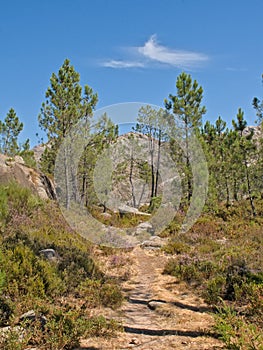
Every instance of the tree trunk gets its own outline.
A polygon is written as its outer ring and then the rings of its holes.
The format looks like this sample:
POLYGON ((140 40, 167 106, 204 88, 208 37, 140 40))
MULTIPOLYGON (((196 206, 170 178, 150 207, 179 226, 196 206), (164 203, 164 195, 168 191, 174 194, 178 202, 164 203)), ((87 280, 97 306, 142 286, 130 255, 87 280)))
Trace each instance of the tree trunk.
POLYGON ((247 163, 246 156, 245 158, 245 163, 246 175, 248 191, 249 198, 252 211, 252 215, 255 217, 256 216, 256 212, 253 199, 252 194, 250 181, 248 165, 247 163))
POLYGON ((133 177, 134 159, 133 156, 133 152, 132 150, 131 159, 130 166, 129 181, 131 186, 132 198, 133 207, 136 207, 136 199, 135 194, 133 181, 132 177, 133 177))
POLYGON ((161 143, 161 130, 159 130, 158 145, 158 151, 157 160, 155 180, 155 189, 154 196, 157 197, 158 191, 158 185, 159 175, 160 159, 161 143))
POLYGON ((65 179, 65 183, 66 199, 65 197, 66 203, 66 209, 69 209, 70 207, 70 195, 69 191, 70 187, 69 180, 69 176, 68 161, 67 146, 65 146, 64 151, 64 169, 65 179))

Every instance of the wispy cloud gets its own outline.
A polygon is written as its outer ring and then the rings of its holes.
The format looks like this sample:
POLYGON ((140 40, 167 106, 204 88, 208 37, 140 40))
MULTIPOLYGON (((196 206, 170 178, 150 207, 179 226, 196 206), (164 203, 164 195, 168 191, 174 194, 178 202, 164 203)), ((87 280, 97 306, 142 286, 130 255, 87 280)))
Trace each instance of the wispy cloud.
POLYGON ((157 36, 154 35, 149 38, 149 40, 142 46, 127 49, 127 52, 131 52, 136 56, 136 60, 128 59, 130 60, 118 60, 110 59, 103 62, 102 66, 106 67, 115 68, 139 68, 148 67, 155 63, 180 68, 191 69, 199 66, 209 60, 208 56, 202 53, 168 48, 159 44, 157 40, 157 36))
POLYGON ((184 68, 190 68, 200 64, 208 60, 208 56, 204 54, 195 52, 179 50, 174 50, 164 46, 158 44, 156 35, 153 35, 142 47, 138 47, 138 52, 148 59, 161 63, 166 64, 177 67, 184 68))
POLYGON ((102 63, 102 66, 106 67, 115 68, 129 68, 144 67, 144 63, 135 61, 131 61, 117 60, 109 60, 102 63))

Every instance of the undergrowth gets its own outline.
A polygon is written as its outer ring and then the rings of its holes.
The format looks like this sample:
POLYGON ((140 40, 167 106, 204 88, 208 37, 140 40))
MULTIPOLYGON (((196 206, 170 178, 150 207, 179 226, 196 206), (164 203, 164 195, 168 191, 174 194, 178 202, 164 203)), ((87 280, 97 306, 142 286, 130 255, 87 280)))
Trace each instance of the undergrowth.
POLYGON ((4 335, 0 332, 0 348, 11 350, 24 349, 29 346, 38 346, 42 349, 70 349, 78 345, 81 337, 88 336, 111 336, 121 329, 119 324, 112 320, 107 320, 102 316, 92 316, 91 309, 103 306, 114 308, 120 307, 122 300, 122 294, 116 282, 106 277, 94 261, 92 254, 93 248, 91 244, 72 230, 65 222, 56 203, 51 201, 43 201, 26 189, 13 182, 7 185, 0 185, 0 327, 10 327, 4 335), (20 322, 20 315, 32 309, 37 314, 45 316, 47 321, 44 328, 39 327, 37 320, 32 323, 25 325, 20 322), (53 249, 57 255, 52 259, 47 259, 40 251, 44 249, 53 249))
MULTIPOLYGON (((228 209, 221 207, 214 213, 204 213, 187 233, 180 233, 178 224, 182 219, 176 220, 166 231, 169 240, 163 250, 171 256, 164 269, 164 273, 175 276, 178 280, 182 281, 199 293, 207 303, 211 305, 211 310, 216 309, 215 318, 215 329, 219 336, 225 343, 228 349, 251 350, 262 350, 263 318, 263 234, 262 229, 263 219, 259 216, 255 218, 251 217, 247 200, 234 205, 228 209)), ((258 214, 262 212, 263 202, 259 200, 256 202, 258 214)))

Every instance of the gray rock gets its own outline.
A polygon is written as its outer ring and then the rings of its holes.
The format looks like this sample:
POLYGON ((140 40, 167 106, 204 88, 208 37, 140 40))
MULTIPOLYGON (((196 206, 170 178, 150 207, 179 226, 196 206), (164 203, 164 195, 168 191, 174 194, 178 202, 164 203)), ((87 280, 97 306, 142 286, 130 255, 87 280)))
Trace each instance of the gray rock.
POLYGON ((147 234, 148 232, 151 236, 154 232, 154 230, 152 226, 149 222, 144 222, 140 224, 136 227, 134 235, 137 236, 138 236, 146 232, 147 234))
POLYGON ((43 199, 56 199, 55 188, 53 182, 38 170, 29 167, 24 164, 21 157, 17 157, 11 158, 4 155, 0 154, 0 184, 6 184, 11 181, 15 181, 22 186, 30 189, 33 193, 38 195, 43 199))
POLYGON ((120 214, 133 214, 137 215, 150 216, 150 214, 139 211, 137 208, 131 207, 127 205, 123 205, 118 207, 118 210, 120 214))
POLYGON ((158 236, 153 236, 148 240, 144 241, 141 245, 141 247, 145 248, 154 249, 159 249, 163 246, 165 245, 166 241, 158 236))
POLYGON ((144 230, 146 230, 148 232, 152 232, 153 230, 152 224, 148 222, 144 222, 140 224, 136 227, 144 230))
POLYGON ((101 216, 106 219, 109 219, 113 216, 109 213, 105 212, 106 213, 101 213, 101 216))
POLYGON ((150 300, 147 304, 147 305, 151 310, 155 310, 160 307, 166 304, 166 301, 156 300, 150 300))
POLYGON ((56 260, 58 258, 58 254, 57 253, 54 249, 48 248, 49 249, 44 249, 39 251, 40 256, 41 255, 48 260, 56 260))
POLYGON ((31 310, 27 312, 20 316, 19 321, 22 322, 30 322, 40 321, 42 327, 44 327, 46 325, 47 321, 46 317, 42 315, 36 315, 35 311, 33 310, 31 310))

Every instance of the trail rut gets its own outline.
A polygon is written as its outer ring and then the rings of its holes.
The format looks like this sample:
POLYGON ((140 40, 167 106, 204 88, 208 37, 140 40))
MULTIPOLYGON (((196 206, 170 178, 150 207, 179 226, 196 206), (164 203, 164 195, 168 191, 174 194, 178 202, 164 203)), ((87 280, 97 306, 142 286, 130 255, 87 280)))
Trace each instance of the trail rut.
POLYGON ((130 254, 134 261, 134 272, 129 280, 122 284, 126 299, 121 309, 117 312, 113 313, 113 317, 117 320, 122 322, 124 329, 124 333, 119 333, 117 337, 112 339, 96 338, 87 339, 83 340, 81 349, 85 349, 96 350, 100 349, 111 350, 131 349, 150 350, 155 349, 162 350, 173 349, 210 350, 223 349, 223 345, 212 331, 213 318, 209 312, 209 307, 204 303, 202 299, 196 296, 191 292, 187 290, 185 285, 180 284, 174 277, 161 274, 168 257, 159 252, 147 250, 137 247, 130 254))

